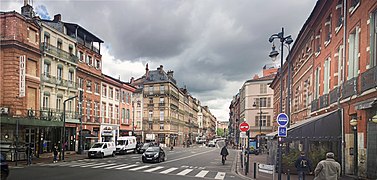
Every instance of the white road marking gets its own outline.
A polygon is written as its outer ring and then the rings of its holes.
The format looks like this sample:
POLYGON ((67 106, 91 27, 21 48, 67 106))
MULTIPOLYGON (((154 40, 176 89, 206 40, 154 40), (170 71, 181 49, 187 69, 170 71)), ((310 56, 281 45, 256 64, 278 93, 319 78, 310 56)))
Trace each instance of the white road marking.
POLYGON ((104 164, 106 165, 95 166, 91 168, 99 168, 109 166, 116 165, 114 164, 104 164))
POLYGON ((118 165, 104 168, 105 169, 112 169, 116 168, 127 165, 128 164, 120 164, 122 165, 118 165))
POLYGON ((165 170, 159 173, 163 174, 166 174, 171 172, 179 168, 171 168, 166 170, 165 170))
POLYGON ((170 160, 165 162, 159 163, 161 164, 168 163, 176 161, 181 161, 179 160, 190 158, 194 156, 196 156, 207 153, 217 150, 218 149, 214 149, 204 152, 196 154, 190 155, 191 156, 187 156, 180 158, 176 158, 178 159, 170 160))
POLYGON ((177 174, 178 175, 185 175, 192 171, 194 169, 186 169, 182 171, 177 174))
POLYGON ((195 177, 203 177, 210 171, 203 170, 199 172, 195 177))
POLYGON ((151 172, 164 168, 161 166, 160 166, 150 169, 143 171, 146 172, 151 172))
POLYGON ((137 159, 141 157, 132 157, 133 159, 137 159))
POLYGON ((125 167, 115 168, 119 170, 120 169, 124 169, 134 167, 138 165, 132 164, 134 165, 123 166, 125 167))
POLYGON ((222 179, 220 180, 224 179, 225 175, 225 172, 218 172, 216 176, 215 175, 215 179, 222 179))
POLYGON ((141 166, 136 168, 130 169, 130 171, 134 171, 147 168, 151 166, 145 165, 147 166, 141 166))

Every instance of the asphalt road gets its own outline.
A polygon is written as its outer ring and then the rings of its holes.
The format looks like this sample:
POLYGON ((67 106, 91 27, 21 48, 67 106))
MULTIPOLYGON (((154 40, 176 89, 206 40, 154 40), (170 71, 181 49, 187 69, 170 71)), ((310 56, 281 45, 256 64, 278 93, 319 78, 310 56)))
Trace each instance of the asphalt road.
POLYGON ((227 158, 225 165, 221 164, 220 148, 225 142, 218 142, 218 146, 213 148, 203 147, 176 148, 172 151, 165 149, 166 157, 166 161, 159 163, 142 163, 141 158, 141 154, 134 154, 118 155, 114 157, 109 157, 102 159, 86 159, 69 162, 65 162, 52 164, 37 164, 22 168, 12 169, 8 180, 22 180, 27 179, 50 180, 85 179, 96 180, 120 178, 135 179, 143 179, 161 180, 172 179, 176 180, 197 179, 216 179, 237 180, 242 179, 235 174, 233 170, 235 165, 234 161, 236 157, 236 152, 232 150, 228 150, 230 154, 227 158))

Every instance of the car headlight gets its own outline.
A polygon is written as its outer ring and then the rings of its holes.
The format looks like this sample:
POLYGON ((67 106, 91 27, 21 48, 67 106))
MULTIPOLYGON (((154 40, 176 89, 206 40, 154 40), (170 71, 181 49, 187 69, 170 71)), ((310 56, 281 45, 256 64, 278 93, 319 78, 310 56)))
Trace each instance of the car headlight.
POLYGON ((142 156, 145 156, 145 153, 143 153, 142 156))
POLYGON ((157 153, 153 156, 156 158, 158 157, 159 153, 157 153))

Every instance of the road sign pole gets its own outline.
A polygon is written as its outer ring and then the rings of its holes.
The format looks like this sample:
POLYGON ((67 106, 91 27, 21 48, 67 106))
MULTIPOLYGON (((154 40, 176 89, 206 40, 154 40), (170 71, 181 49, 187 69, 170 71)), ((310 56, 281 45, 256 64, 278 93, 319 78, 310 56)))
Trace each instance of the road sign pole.
POLYGON ((247 152, 247 161, 246 166, 245 175, 247 175, 249 171, 249 162, 250 164, 249 160, 250 161, 249 157, 250 151, 249 153, 250 149, 250 143, 249 145, 250 141, 250 130, 248 130, 247 133, 247 144, 246 142, 247 146, 247 151, 244 152, 247 152))
POLYGON ((278 140, 278 152, 279 150, 278 157, 278 180, 282 180, 282 166, 281 168, 282 164, 282 150, 281 137, 279 137, 278 140))

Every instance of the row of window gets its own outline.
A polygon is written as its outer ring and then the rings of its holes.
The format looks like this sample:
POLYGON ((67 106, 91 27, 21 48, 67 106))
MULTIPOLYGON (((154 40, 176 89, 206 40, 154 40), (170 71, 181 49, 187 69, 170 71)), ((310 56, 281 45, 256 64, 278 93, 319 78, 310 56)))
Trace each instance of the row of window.
MULTIPOLYGON (((164 121, 165 119, 165 114, 164 110, 160 110, 160 114, 159 112, 160 116, 159 119, 160 121, 164 121)), ((151 121, 153 120, 153 110, 149 110, 148 116, 148 120, 151 121)))
POLYGON ((93 58, 89 55, 84 53, 83 51, 79 51, 79 60, 80 62, 84 62, 89 66, 93 67, 99 70, 101 69, 101 61, 99 59, 93 58))
MULTIPOLYGON (((43 73, 44 77, 47 78, 51 77, 51 64, 49 62, 45 62, 44 64, 44 68, 43 73)), ((59 64, 58 64, 56 70, 57 68, 56 74, 56 78, 59 80, 65 79, 62 77, 64 76, 63 65, 59 64)), ((68 70, 67 74, 68 78, 68 81, 73 82, 74 78, 74 71, 68 70)))
POLYGON ((252 107, 258 107, 256 108, 263 107, 271 107, 271 97, 265 97, 261 98, 254 98, 254 101, 256 106, 253 105, 255 104, 251 104, 254 106, 252 107))
MULTIPOLYGON (((153 86, 149 86, 148 89, 145 89, 150 93, 148 94, 153 95, 155 87, 153 86)), ((164 85, 160 85, 160 86, 159 90, 161 94, 164 94, 165 92, 165 86, 164 85)))

